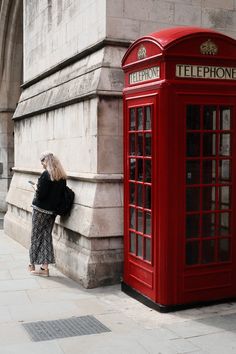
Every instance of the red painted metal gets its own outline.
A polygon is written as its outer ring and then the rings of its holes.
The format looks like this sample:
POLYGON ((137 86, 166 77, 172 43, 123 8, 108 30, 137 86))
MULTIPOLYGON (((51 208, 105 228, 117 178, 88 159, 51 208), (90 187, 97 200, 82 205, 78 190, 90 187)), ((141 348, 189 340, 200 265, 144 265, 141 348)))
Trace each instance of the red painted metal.
POLYGON ((176 65, 235 68, 236 44, 235 40, 212 30, 189 27, 180 27, 165 30, 142 37, 132 44, 123 58, 122 66, 125 73, 124 102, 124 271, 124 283, 156 303, 167 306, 236 297, 236 165, 235 161, 236 147, 235 129, 236 121, 236 80, 176 76, 176 65), (200 46, 209 40, 218 48, 217 53, 200 53, 200 46), (156 70, 154 76, 145 76, 145 69, 156 70), (160 71, 158 76, 156 67, 160 71))

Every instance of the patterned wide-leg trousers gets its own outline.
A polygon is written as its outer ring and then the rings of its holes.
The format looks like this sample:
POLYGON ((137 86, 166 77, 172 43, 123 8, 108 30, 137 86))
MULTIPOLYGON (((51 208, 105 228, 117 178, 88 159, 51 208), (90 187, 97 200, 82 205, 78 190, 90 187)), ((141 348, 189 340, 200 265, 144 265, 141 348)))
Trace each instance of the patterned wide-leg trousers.
POLYGON ((52 231, 55 220, 56 215, 47 214, 34 209, 33 208, 32 223, 31 244, 29 252, 30 262, 32 264, 44 264, 55 263, 52 236, 52 231))

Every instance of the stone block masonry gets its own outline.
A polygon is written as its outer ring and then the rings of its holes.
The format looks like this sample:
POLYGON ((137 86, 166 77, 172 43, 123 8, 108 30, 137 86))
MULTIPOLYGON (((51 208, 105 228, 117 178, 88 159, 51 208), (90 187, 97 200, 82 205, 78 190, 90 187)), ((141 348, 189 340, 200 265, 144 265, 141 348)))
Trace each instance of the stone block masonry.
MULTIPOLYGON (((28 183, 29 179, 36 181, 41 171, 39 156, 43 150, 52 150, 60 158, 69 176, 68 183, 76 192, 75 204, 71 216, 65 220, 57 218, 54 230, 54 238, 57 266, 65 273, 80 282, 86 287, 94 287, 110 283, 118 282, 122 274, 123 258, 123 161, 123 123, 122 102, 123 74, 121 68, 121 60, 131 42, 141 36, 167 27, 184 26, 212 27, 231 36, 236 37, 236 3, 232 0, 218 1, 204 0, 92 0, 88 1, 80 0, 23 1, 24 17, 18 5, 23 2, 17 0, 13 2, 16 7, 10 7, 10 1, 4 1, 10 8, 1 7, 0 18, 1 29, 8 23, 19 31, 23 19, 23 37, 15 35, 0 48, 0 53, 11 53, 11 61, 5 57, 6 75, 2 77, 2 83, 0 94, 0 103, 7 102, 0 112, 0 141, 1 153, 4 158, 4 173, 14 165, 14 174, 7 198, 8 209, 4 222, 6 233, 24 245, 29 246, 31 223, 31 203, 33 192, 28 183), (23 78, 21 95, 17 105, 22 67, 21 61, 22 45, 24 49, 23 54, 23 78), (13 126, 11 118, 14 111, 14 159, 13 156, 13 126)), ((1 207, 6 208, 5 197, 8 185, 4 184, 5 194, 1 196, 1 207)))

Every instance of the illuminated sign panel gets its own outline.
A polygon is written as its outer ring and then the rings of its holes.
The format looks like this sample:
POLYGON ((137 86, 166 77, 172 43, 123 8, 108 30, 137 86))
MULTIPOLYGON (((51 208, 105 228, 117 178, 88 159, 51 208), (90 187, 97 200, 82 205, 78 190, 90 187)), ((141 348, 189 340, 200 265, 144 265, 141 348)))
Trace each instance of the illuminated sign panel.
POLYGON ((129 74, 129 83, 131 84, 135 84, 141 82, 148 81, 153 79, 160 78, 160 68, 159 66, 155 66, 155 67, 146 68, 146 69, 139 71, 134 72, 129 74))
POLYGON ((195 65, 181 64, 176 64, 176 77, 183 78, 209 79, 233 80, 236 80, 236 67, 231 67, 209 66, 195 65))

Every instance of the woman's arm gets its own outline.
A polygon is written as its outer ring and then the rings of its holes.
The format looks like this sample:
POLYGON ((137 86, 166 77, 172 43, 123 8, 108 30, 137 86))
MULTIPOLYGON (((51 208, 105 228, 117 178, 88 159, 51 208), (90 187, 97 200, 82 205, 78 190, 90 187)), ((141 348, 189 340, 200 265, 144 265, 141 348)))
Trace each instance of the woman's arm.
POLYGON ((51 181, 49 175, 47 171, 44 171, 39 178, 38 181, 36 193, 36 197, 38 200, 42 200, 46 198, 48 194, 50 186, 51 181))

